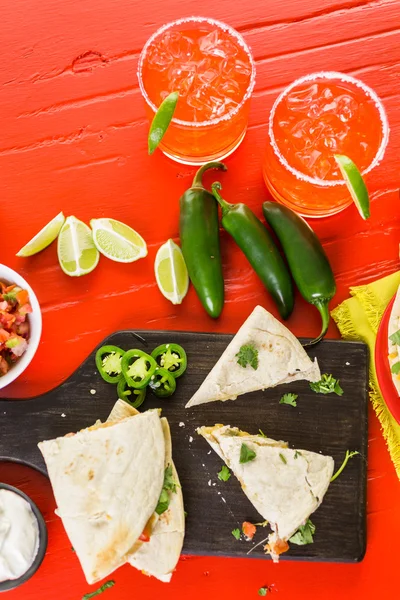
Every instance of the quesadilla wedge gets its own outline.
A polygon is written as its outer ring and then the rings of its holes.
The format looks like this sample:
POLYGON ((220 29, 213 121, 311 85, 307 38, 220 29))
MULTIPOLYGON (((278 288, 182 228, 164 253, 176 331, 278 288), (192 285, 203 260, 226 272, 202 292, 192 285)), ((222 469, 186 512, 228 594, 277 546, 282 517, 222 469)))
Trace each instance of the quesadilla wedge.
POLYGON ((186 408, 205 403, 215 401, 235 400, 239 395, 258 390, 262 390, 297 380, 306 380, 312 382, 320 381, 321 376, 317 361, 312 362, 298 340, 289 330, 262 307, 257 306, 241 327, 203 383, 187 404, 186 408), (248 364, 246 359, 251 360, 248 364))
MULTIPOLYGON (((164 582, 169 582, 180 557, 184 539, 185 523, 183 498, 178 475, 172 459, 172 447, 170 429, 166 418, 161 418, 165 443, 165 469, 170 471, 171 479, 174 484, 174 490, 168 490, 169 502, 168 508, 161 514, 154 512, 145 528, 148 541, 138 541, 128 559, 131 565, 139 570, 164 582)), ((118 420, 139 413, 126 402, 119 400, 114 407, 107 422, 118 420)))
POLYGON ((287 443, 240 431, 238 428, 218 424, 213 427, 201 427, 196 431, 205 438, 210 445, 232 471, 239 481, 244 492, 255 508, 270 525, 272 532, 269 536, 266 549, 276 563, 280 554, 288 549, 287 541, 320 505, 327 490, 333 473, 334 465, 333 458, 305 450, 289 449, 287 443))
POLYGON ((39 448, 45 460, 57 505, 57 510, 89 584, 97 582, 125 563, 156 507, 163 487, 165 464, 165 443, 163 429, 158 411, 152 410, 112 423, 98 424, 74 434, 40 443, 39 448))
POLYGON ((400 396, 400 286, 399 286, 392 309, 389 320, 388 329, 388 357, 393 383, 399 396, 400 396))

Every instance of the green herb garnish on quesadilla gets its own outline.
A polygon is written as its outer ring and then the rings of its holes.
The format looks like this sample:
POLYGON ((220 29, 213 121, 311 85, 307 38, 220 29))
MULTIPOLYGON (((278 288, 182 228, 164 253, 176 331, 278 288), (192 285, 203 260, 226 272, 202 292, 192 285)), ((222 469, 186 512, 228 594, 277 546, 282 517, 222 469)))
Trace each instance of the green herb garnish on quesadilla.
POLYGON ((294 407, 298 406, 296 401, 298 397, 298 395, 293 393, 285 393, 281 398, 279 402, 281 404, 287 404, 292 406, 294 407))
POLYGON ((344 395, 343 394, 343 390, 339 384, 339 380, 334 378, 332 374, 323 374, 320 381, 315 383, 310 383, 310 388, 317 393, 326 394, 334 393, 340 396, 344 395))
POLYGON ((260 428, 259 430, 259 435, 264 438, 266 438, 269 436, 265 435, 265 434, 260 428))
POLYGON ((101 594, 107 589, 112 587, 115 585, 115 581, 111 580, 105 583, 99 588, 95 591, 90 593, 85 594, 82 598, 82 600, 89 600, 94 597, 101 594))
POLYGON ((299 457, 297 456, 302 456, 301 452, 300 452, 296 450, 294 455, 294 459, 296 459, 299 457))
POLYGON ((281 460, 284 464, 287 464, 287 461, 284 455, 280 453, 279 452, 279 456, 281 460))
POLYGON ((218 478, 222 481, 228 481, 231 476, 231 474, 229 468, 225 465, 223 465, 219 473, 218 474, 218 478))
POLYGON ((258 351, 253 344, 242 345, 239 351, 235 356, 237 357, 237 363, 245 369, 249 364, 255 371, 258 367, 258 351))
POLYGON ((239 461, 241 465, 242 464, 246 463, 255 459, 256 455, 256 453, 252 450, 244 443, 242 443, 240 451, 240 457, 239 461))
POLYGON ((231 532, 233 536, 234 536, 236 540, 239 540, 241 535, 240 532, 241 531, 237 528, 235 529, 231 532))
POLYGON ((174 481, 173 476, 172 469, 172 465, 170 465, 165 469, 163 486, 158 503, 156 507, 155 512, 159 515, 163 514, 168 508, 170 503, 170 496, 169 492, 176 493, 177 488, 178 484, 174 481))
POLYGON ((398 374, 400 371, 400 361, 399 361, 395 363, 391 366, 391 373, 396 374, 398 374))
POLYGON ((315 533, 316 528, 309 518, 305 524, 305 525, 299 527, 298 531, 288 540, 292 543, 299 545, 304 545, 308 544, 313 543, 313 536, 315 533))
POLYGON ((389 338, 395 345, 400 346, 400 330, 396 331, 396 332, 389 336, 389 338))

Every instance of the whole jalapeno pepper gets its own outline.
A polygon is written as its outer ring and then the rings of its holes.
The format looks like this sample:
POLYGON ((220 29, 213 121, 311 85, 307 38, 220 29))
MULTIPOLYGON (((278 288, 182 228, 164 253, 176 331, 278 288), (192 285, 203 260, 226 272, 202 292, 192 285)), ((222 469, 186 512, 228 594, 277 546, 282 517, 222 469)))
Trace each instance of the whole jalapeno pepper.
POLYGON ((95 358, 96 366, 102 378, 107 382, 116 384, 123 378, 122 371, 122 358, 126 352, 119 347, 112 345, 107 345, 99 348, 96 353, 95 358))
POLYGON ((170 372, 165 369, 161 368, 157 368, 151 378, 149 382, 149 386, 153 392, 157 397, 164 398, 171 396, 174 392, 176 388, 176 380, 170 372))
POLYGON ((202 177, 205 171, 215 168, 226 171, 226 166, 220 162, 211 162, 202 166, 195 175, 192 185, 183 195, 180 200, 180 236, 181 246, 190 279, 205 310, 211 317, 216 318, 221 314, 224 302, 224 286, 220 250, 219 235, 218 206, 213 196, 202 184, 202 177))
POLYGON ((172 343, 164 344, 159 346, 152 351, 151 355, 155 360, 157 362, 158 366, 170 372, 175 379, 181 376, 186 371, 187 365, 187 356, 183 347, 178 344, 172 343))
POLYGON ((281 244, 294 280, 303 298, 317 308, 322 318, 322 328, 319 336, 305 345, 309 346, 318 343, 324 336, 328 328, 330 316, 328 305, 336 291, 335 279, 327 256, 317 236, 305 220, 296 213, 284 205, 274 202, 264 202, 263 207, 263 212, 266 220, 277 236, 281 244))
POLYGON ((122 358, 121 364, 123 376, 130 387, 137 389, 141 389, 146 387, 157 368, 157 364, 153 357, 142 351, 137 349, 133 349, 126 352, 122 358))
POLYGON ((274 300, 283 319, 287 319, 293 310, 294 300, 291 278, 283 259, 266 228, 250 209, 244 203, 230 204, 223 200, 219 192, 223 188, 218 181, 212 184, 212 191, 222 210, 222 226, 233 238, 245 255, 256 273, 274 300))

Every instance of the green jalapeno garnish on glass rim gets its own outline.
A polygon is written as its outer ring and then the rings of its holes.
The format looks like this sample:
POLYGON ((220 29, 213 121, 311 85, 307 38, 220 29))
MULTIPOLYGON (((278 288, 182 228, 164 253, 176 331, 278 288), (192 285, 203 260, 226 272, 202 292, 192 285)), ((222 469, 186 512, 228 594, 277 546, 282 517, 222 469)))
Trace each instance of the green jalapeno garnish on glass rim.
POLYGON ((174 114, 179 96, 178 92, 172 92, 165 98, 159 107, 152 121, 149 132, 148 139, 148 153, 151 155, 157 148, 165 134, 169 126, 174 114))
POLYGON ((98 349, 96 353, 95 360, 96 366, 102 378, 107 382, 117 384, 122 378, 122 358, 126 352, 118 347, 111 345, 106 345, 98 349))
POLYGON ((118 397, 122 400, 126 402, 134 408, 139 408, 143 403, 146 397, 146 388, 139 389, 129 388, 128 384, 123 377, 117 384, 117 391, 118 397))
POLYGON ((174 392, 176 388, 176 380, 170 372, 163 368, 157 368, 153 375, 151 377, 149 384, 149 386, 153 392, 157 397, 164 398, 171 396, 174 392))
POLYGON ((155 360, 157 362, 158 366, 170 372, 170 373, 174 378, 178 378, 186 371, 187 365, 187 356, 185 351, 180 345, 173 343, 167 343, 159 346, 152 351, 151 355, 155 360))
POLYGON ((157 367, 157 364, 153 357, 142 351, 137 349, 133 349, 126 352, 123 357, 121 362, 122 372, 125 379, 129 386, 136 389, 143 389, 149 382, 157 367))

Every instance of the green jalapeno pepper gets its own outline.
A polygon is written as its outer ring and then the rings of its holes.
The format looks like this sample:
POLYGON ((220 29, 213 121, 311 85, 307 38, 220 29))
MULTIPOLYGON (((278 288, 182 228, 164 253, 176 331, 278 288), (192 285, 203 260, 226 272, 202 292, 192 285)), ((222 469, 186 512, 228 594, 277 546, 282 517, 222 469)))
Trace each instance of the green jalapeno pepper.
POLYGON ((130 387, 137 389, 141 389, 147 386, 152 376, 157 368, 157 364, 153 357, 142 351, 137 349, 133 349, 126 352, 122 358, 121 364, 123 376, 130 387))
POLYGON ((95 356, 95 360, 96 366, 102 378, 109 383, 118 383, 122 378, 122 358, 125 354, 125 351, 118 347, 111 345, 106 345, 98 349, 95 356))
POLYGON ((163 368, 157 368, 150 380, 149 386, 156 396, 161 398, 165 398, 171 396, 174 392, 176 388, 176 380, 170 372, 163 368))
POLYGON ((158 366, 170 372, 170 373, 175 379, 181 376, 186 371, 187 365, 187 356, 185 350, 180 345, 173 343, 165 344, 159 346, 152 351, 151 355, 157 362, 158 366))
POLYGON ((138 389, 130 388, 128 384, 123 377, 117 384, 117 389, 118 397, 129 404, 134 408, 139 408, 143 403, 145 399, 146 395, 146 388, 138 389))
POLYGON ((305 346, 314 345, 323 338, 328 328, 330 316, 328 305, 336 291, 335 279, 327 256, 317 236, 305 220, 296 213, 284 205, 274 202, 264 202, 263 207, 263 212, 266 220, 277 236, 281 244, 294 280, 303 298, 317 308, 322 318, 322 327, 320 335, 305 346))
POLYGON ((224 200, 219 193, 222 187, 218 181, 212 184, 212 191, 222 210, 222 226, 233 238, 245 255, 254 270, 274 300, 283 319, 287 319, 293 310, 294 300, 291 278, 283 259, 266 228, 250 209, 244 203, 230 204, 224 200))
POLYGON ((226 171, 226 166, 220 162, 210 162, 200 168, 194 178, 192 186, 183 195, 180 200, 180 238, 182 250, 190 279, 205 310, 211 317, 216 318, 221 314, 224 302, 224 286, 220 250, 219 235, 218 206, 212 194, 203 187, 202 178, 205 171, 214 168, 226 171))

